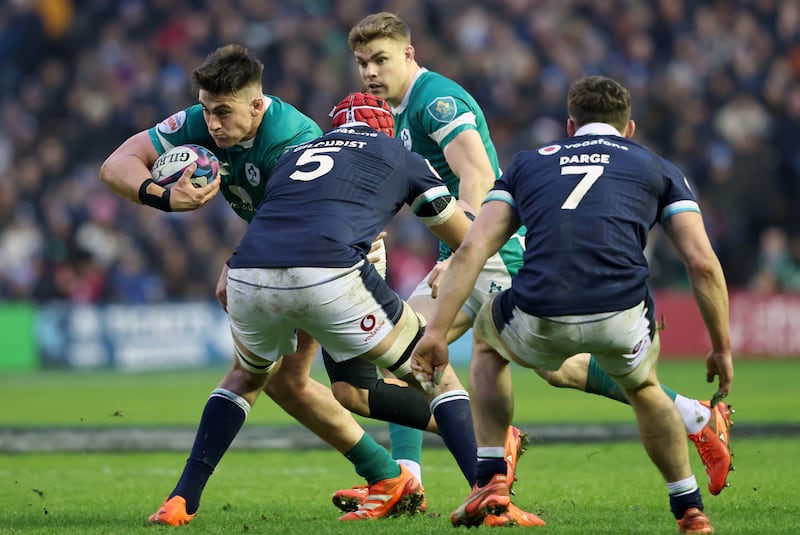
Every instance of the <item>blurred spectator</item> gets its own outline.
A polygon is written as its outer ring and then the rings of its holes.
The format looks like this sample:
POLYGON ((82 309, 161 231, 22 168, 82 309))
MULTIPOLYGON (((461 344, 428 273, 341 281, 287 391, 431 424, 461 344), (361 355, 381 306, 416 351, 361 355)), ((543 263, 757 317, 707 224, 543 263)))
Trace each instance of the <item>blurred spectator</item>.
MULTIPOLYGON (((751 286, 756 292, 769 293, 785 291, 800 291, 800 257, 794 256, 787 235, 782 229, 775 227, 769 227, 764 230, 760 236, 758 256, 757 261, 758 265, 757 270, 751 282, 751 286)), ((799 244, 795 243, 793 248, 797 249, 799 244)))
MULTIPOLYGON (((145 207, 115 203, 97 179, 98 164, 124 138, 197 101, 189 80, 192 69, 216 46, 237 41, 254 50, 265 62, 265 89, 302 109, 326 128, 330 105, 359 84, 345 37, 351 26, 369 12, 385 9, 399 13, 411 25, 419 62, 458 81, 479 100, 487 116, 503 166, 517 150, 532 148, 564 135, 565 107, 562 96, 571 80, 584 74, 606 74, 622 80, 632 91, 634 119, 641 124, 639 141, 679 164, 699 194, 709 230, 731 286, 796 292, 800 220, 793 213, 800 200, 800 7, 796 0, 749 2, 662 0, 657 2, 572 0, 383 0, 262 2, 257 0, 11 0, 0 7, 0 299, 149 302, 165 299, 212 299, 219 269, 245 226, 219 199, 194 214, 164 214, 145 207)), ((404 296, 436 259, 436 246, 410 217, 402 215, 389 227, 389 278, 404 296)), ((651 282, 657 287, 685 288, 685 276, 665 242, 656 238, 647 253, 657 266, 651 282)))

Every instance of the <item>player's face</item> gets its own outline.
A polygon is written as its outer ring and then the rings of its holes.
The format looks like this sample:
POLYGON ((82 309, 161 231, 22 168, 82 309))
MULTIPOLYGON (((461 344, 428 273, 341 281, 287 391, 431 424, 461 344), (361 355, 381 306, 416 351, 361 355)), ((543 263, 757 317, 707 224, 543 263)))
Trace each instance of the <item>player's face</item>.
POLYGON ((387 38, 375 39, 356 49, 354 53, 360 76, 365 90, 370 93, 383 98, 396 107, 400 104, 408 88, 413 72, 410 68, 413 64, 413 47, 406 43, 387 38))
POLYGON ((199 101, 203 108, 204 117, 209 132, 213 138, 216 145, 221 148, 228 148, 244 140, 252 139, 257 132, 260 116, 259 111, 263 105, 263 98, 259 95, 254 95, 250 92, 243 91, 241 95, 215 95, 203 90, 199 90, 199 101))

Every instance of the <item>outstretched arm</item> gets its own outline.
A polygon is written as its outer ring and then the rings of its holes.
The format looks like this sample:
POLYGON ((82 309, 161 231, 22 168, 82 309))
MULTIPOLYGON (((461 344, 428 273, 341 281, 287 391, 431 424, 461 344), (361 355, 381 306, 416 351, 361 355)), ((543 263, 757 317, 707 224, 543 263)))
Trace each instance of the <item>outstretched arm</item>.
POLYGON ((707 381, 712 382, 715 375, 719 377, 719 393, 727 396, 734 378, 729 322, 729 301, 725 278, 719 261, 709 241, 701 215, 696 212, 682 212, 672 216, 664 227, 677 254, 686 266, 694 297, 706 326, 711 341, 712 349, 707 358, 707 381))
POLYGON ((479 274, 488 258, 497 252, 519 226, 518 218, 510 205, 501 201, 490 201, 484 205, 483 209, 469 229, 463 241, 451 258, 450 265, 443 277, 436 301, 436 308, 428 323, 425 334, 414 349, 412 366, 416 375, 435 384, 438 376, 448 362, 446 337, 449 329, 461 307, 473 290, 479 274))

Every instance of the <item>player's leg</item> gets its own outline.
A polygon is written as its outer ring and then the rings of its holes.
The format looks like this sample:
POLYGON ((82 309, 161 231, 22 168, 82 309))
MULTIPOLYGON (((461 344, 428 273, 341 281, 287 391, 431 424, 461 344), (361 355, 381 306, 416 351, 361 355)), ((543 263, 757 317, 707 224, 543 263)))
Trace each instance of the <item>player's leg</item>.
MULTIPOLYGON (((470 389, 475 427, 477 460, 475 481, 472 491, 463 504, 452 513, 451 520, 455 526, 466 525, 511 526, 518 525, 532 527, 545 525, 544 521, 535 515, 521 510, 508 499, 515 472, 508 467, 508 431, 513 413, 513 391, 510 374, 508 349, 504 346, 494 322, 491 300, 481 307, 473 327, 473 348, 470 366, 470 389), (501 356, 497 347, 502 347, 505 353, 501 356)), ((531 366, 520 361, 521 365, 531 366)))
POLYGON ((593 352, 599 364, 623 389, 635 413, 643 445, 649 456, 660 472, 667 485, 671 509, 682 532, 688 527, 692 533, 710 533, 714 530, 704 513, 701 493, 690 465, 683 424, 674 403, 664 391, 658 381, 656 368, 660 347, 659 337, 648 314, 651 307, 641 304, 610 317, 583 326, 581 333, 583 339, 596 348, 593 352), (598 349, 606 339, 609 343, 605 349, 598 349))
MULTIPOLYGON (((733 412, 727 404, 722 401, 712 408, 710 401, 701 401, 683 396, 662 383, 660 386, 675 405, 681 417, 685 431, 694 444, 706 469, 709 491, 716 496, 727 486, 727 476, 731 469, 730 430, 732 424, 730 416, 733 412)), ((624 392, 610 376, 598 365, 597 360, 588 353, 581 353, 567 359, 559 370, 552 371, 537 369, 537 373, 553 386, 565 388, 573 388, 630 404, 624 392)))
POLYGON ((424 394, 390 375, 380 379, 376 367, 363 359, 351 359, 341 362, 335 362, 323 347, 322 353, 324 362, 334 396, 347 409, 362 416, 384 421, 394 425, 390 425, 390 436, 392 440, 392 453, 394 458, 399 461, 410 458, 417 462, 416 466, 406 465, 415 475, 419 470, 419 458, 410 457, 409 452, 403 452, 403 442, 411 441, 413 449, 419 450, 422 434, 415 431, 422 430, 438 433, 438 429, 430 411, 427 399, 424 394), (409 429, 415 432, 407 439, 399 433, 392 432, 394 429, 409 429))
MULTIPOLYGON (((241 349, 237 347, 233 365, 210 395, 203 410, 192 448, 181 475, 175 487, 156 512, 147 519, 151 523, 174 525, 188 524, 196 515, 204 488, 211 475, 243 425, 248 413, 265 384, 268 376, 269 364, 262 363, 251 370, 245 369, 240 358, 241 349)), ((309 350, 300 347, 299 351, 309 350)))
MULTIPOLYGON (((298 343, 315 344, 309 335, 328 334, 335 317, 341 317, 342 309, 335 307, 351 304, 347 299, 346 283, 354 278, 358 279, 358 272, 344 269, 316 270, 299 268, 288 273, 284 270, 237 269, 230 271, 228 283, 228 311, 231 328, 237 342, 247 350, 251 362, 268 361, 272 355, 294 353, 281 359, 280 365, 275 367, 266 385, 268 394, 287 412, 347 457, 369 484, 369 497, 362 508, 341 518, 345 520, 378 518, 402 512, 417 512, 422 498, 421 487, 412 474, 393 461, 387 451, 366 434, 349 411, 337 402, 330 390, 310 378, 310 369, 314 356, 309 352, 297 355, 298 343), (325 306, 320 303, 333 304, 332 317, 319 312, 325 306), (273 305, 284 312, 280 314, 264 313, 273 305), (291 280, 292 288, 280 288, 285 280, 291 280)), ((355 320, 356 329, 363 340, 363 330, 358 329, 359 321, 355 320)))

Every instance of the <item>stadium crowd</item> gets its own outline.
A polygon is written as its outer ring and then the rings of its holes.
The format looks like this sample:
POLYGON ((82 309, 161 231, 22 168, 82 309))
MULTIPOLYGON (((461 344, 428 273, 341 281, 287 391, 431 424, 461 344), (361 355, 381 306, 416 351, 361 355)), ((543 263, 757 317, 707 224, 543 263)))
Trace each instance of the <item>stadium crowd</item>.
MULTIPOLYGON (((694 183, 711 237, 732 288, 749 288, 763 292, 800 290, 800 167, 800 2, 793 0, 732 1, 728 0, 498 0, 478 2, 463 0, 281 0, 11 0, 0 5, 0 300, 142 303, 162 300, 211 299, 220 269, 245 226, 220 198, 197 212, 170 214, 119 200, 98 181, 99 163, 126 137, 197 101, 189 82, 192 69, 220 44, 238 42, 255 51, 265 64, 265 90, 291 103, 327 128, 331 106, 359 84, 354 62, 346 41, 346 31, 368 12, 393 10, 410 25, 419 63, 458 81, 483 105, 502 164, 509 165, 512 154, 564 136, 566 112, 562 98, 571 81, 585 73, 611 76, 631 87, 638 141, 678 164, 694 183)), ((405 296, 436 259, 436 241, 411 217, 401 217, 389 228, 389 278, 394 288, 405 296)), ((654 287, 686 287, 683 266, 658 236, 651 251, 654 287)))

